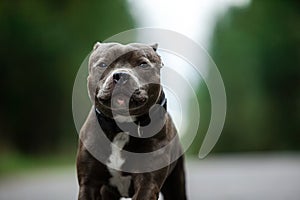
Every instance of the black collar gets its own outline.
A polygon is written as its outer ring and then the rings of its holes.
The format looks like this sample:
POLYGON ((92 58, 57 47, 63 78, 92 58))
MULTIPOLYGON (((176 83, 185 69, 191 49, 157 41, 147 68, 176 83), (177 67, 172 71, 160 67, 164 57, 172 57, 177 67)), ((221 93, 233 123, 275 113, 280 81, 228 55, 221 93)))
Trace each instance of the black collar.
MULTIPOLYGON (((112 137, 116 134, 120 132, 124 132, 126 130, 121 130, 117 124, 114 119, 111 118, 106 116, 100 111, 95 107, 95 111, 98 122, 104 132, 107 136, 112 136, 112 137)), ((158 104, 166 110, 162 113, 158 113, 158 112, 162 112, 162 109, 157 109, 153 112, 157 115, 156 119, 160 124, 163 120, 163 116, 164 118, 165 111, 167 111, 167 100, 163 92, 157 103, 158 104)), ((149 113, 146 113, 146 114, 136 117, 136 119, 134 123, 140 126, 145 126, 149 124, 151 120, 150 121, 149 113)), ((124 122, 121 124, 131 123, 133 122, 124 122)), ((137 130, 129 130, 132 132, 137 132, 137 130)))

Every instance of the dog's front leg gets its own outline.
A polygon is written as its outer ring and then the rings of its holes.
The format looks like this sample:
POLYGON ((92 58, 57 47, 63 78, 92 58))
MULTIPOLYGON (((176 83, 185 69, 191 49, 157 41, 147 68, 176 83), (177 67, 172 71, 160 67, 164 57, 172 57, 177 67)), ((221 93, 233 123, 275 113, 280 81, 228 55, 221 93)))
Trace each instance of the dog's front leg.
POLYGON ((81 185, 79 191, 78 200, 101 200, 100 193, 100 189, 97 187, 93 187, 85 185, 81 185))
POLYGON ((133 200, 156 200, 158 199, 160 190, 167 176, 168 172, 168 168, 164 168, 154 172, 138 174, 135 174, 133 177, 135 193, 132 199, 133 200))
POLYGON ((102 186, 104 176, 103 174, 105 166, 98 161, 86 150, 82 144, 81 142, 80 145, 79 151, 77 157, 77 172, 79 185, 79 189, 78 200, 100 200, 102 199, 100 195, 100 190, 102 186))

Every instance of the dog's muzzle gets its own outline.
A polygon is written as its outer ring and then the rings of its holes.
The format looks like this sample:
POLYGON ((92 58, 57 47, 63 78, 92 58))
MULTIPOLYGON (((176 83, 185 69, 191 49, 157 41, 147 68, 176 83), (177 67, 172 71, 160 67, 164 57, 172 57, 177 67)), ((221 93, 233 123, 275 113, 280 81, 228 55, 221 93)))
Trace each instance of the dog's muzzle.
POLYGON ((127 109, 136 107, 141 106, 146 103, 148 98, 146 86, 140 86, 137 78, 133 75, 127 72, 128 71, 118 70, 119 71, 112 72, 104 81, 100 82, 100 86, 96 93, 97 98, 100 103, 104 105, 109 106, 114 109, 123 109, 127 108, 127 109))
POLYGON ((113 76, 113 81, 114 83, 119 85, 123 85, 127 83, 129 78, 130 78, 130 75, 128 73, 122 72, 116 72, 118 73, 114 73, 113 76))

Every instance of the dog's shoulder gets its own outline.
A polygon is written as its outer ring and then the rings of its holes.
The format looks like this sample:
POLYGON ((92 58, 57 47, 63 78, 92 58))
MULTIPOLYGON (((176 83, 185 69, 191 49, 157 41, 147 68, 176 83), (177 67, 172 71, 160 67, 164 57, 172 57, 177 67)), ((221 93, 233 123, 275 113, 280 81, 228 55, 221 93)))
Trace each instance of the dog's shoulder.
POLYGON ((85 145, 91 143, 92 141, 96 141, 100 139, 100 134, 97 134, 99 130, 99 126, 96 115, 94 110, 94 106, 92 106, 90 111, 80 131, 79 137, 80 139, 85 145))

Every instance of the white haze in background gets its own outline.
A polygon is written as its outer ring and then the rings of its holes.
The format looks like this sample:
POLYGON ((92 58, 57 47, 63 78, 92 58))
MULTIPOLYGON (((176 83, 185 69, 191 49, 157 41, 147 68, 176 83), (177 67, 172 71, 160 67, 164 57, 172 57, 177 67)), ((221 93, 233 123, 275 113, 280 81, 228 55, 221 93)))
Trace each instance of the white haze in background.
MULTIPOLYGON (((245 6, 249 4, 251 0, 184 0, 186 1, 178 0, 127 0, 129 5, 130 10, 137 24, 137 28, 147 27, 167 29, 180 33, 188 37, 203 46, 204 49, 209 49, 215 25, 218 18, 225 14, 228 9, 233 6, 245 6)), ((171 114, 178 129, 181 134, 186 133, 189 118, 184 120, 182 116, 188 116, 189 105, 189 97, 192 95, 186 87, 182 85, 178 85, 178 81, 174 80, 169 80, 173 77, 168 77, 163 67, 162 74, 162 83, 168 83, 169 88, 182 88, 181 93, 176 95, 167 89, 166 93, 168 100, 168 110, 171 114), (178 101, 178 96, 185 97, 184 100, 178 101)), ((163 51, 159 51, 159 53, 162 57, 165 66, 170 67, 175 70, 185 78, 188 82, 195 90, 198 86, 202 79, 189 64, 182 59, 163 51)), ((208 58, 206 58, 199 64, 203 66, 207 66, 208 58)), ((205 77, 209 70, 202 72, 205 77)), ((139 38, 143 38, 143 35, 138 35, 139 38)))

